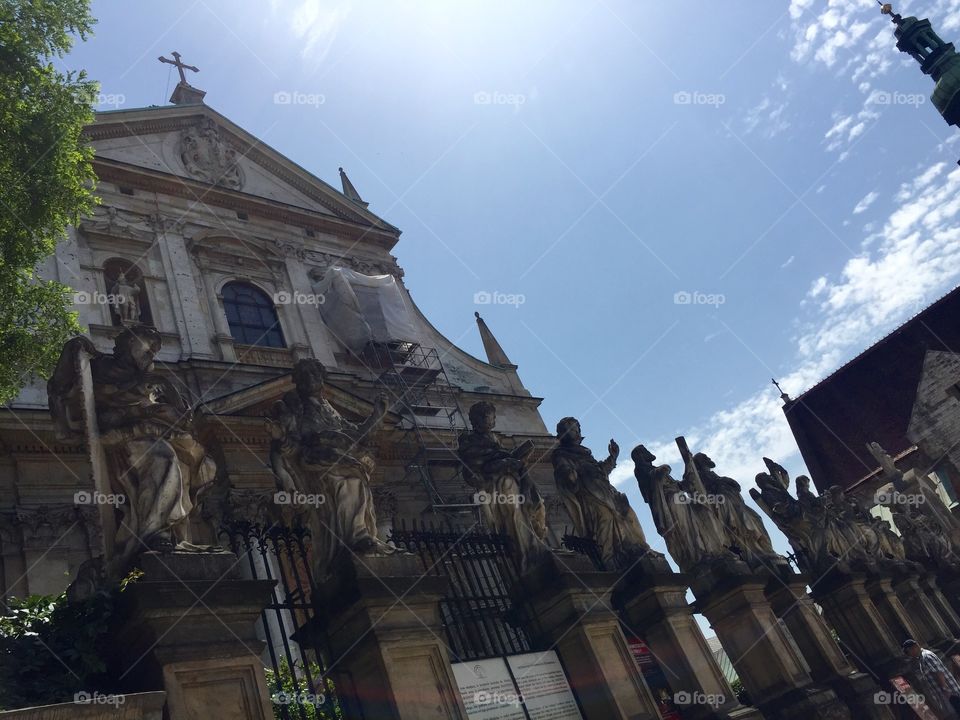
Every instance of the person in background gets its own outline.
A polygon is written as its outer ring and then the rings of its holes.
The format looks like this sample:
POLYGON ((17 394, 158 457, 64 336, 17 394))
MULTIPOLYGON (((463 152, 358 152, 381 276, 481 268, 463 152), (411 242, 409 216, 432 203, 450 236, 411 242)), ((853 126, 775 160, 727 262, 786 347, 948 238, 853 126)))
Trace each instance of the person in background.
POLYGON ((912 659, 918 676, 922 678, 931 704, 941 717, 945 719, 957 718, 960 711, 960 684, 938 656, 933 651, 923 648, 915 639, 907 639, 902 646, 904 653, 912 659))

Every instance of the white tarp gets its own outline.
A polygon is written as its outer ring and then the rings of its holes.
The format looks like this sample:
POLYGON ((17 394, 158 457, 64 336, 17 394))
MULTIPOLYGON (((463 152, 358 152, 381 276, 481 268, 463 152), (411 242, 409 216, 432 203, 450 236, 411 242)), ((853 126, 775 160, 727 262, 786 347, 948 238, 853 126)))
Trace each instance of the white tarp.
POLYGON ((407 298, 392 275, 365 275, 343 267, 330 267, 316 290, 325 298, 320 306, 323 319, 337 338, 351 350, 360 351, 370 342, 416 341, 416 334, 407 298))

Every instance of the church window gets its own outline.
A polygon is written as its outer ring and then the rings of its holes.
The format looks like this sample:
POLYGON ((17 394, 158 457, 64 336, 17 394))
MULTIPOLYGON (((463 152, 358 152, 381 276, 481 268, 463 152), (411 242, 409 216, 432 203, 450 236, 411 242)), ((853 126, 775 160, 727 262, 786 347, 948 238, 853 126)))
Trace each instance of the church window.
POLYGON ((244 344, 280 348, 287 347, 274 305, 266 293, 251 285, 240 282, 231 282, 223 287, 222 294, 224 308, 231 334, 236 342, 244 344))

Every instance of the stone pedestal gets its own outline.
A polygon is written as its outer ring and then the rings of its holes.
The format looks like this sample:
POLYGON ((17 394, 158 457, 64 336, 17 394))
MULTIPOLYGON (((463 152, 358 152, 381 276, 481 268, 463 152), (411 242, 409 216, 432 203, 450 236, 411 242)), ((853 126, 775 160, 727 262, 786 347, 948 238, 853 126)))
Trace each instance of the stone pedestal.
POLYGON ((785 624, 809 667, 812 679, 818 686, 831 688, 849 708, 853 718, 865 718, 871 720, 893 720, 894 716, 890 706, 876 703, 875 696, 881 689, 871 676, 856 670, 847 660, 828 627, 806 591, 807 579, 799 574, 784 578, 771 580, 766 593, 774 612, 785 624))
POLYGON ((954 638, 960 638, 960 618, 943 593, 934 574, 926 574, 919 578, 920 586, 927 595, 936 611, 947 627, 954 638))
POLYGON ((808 668, 786 626, 777 619, 764 593, 766 579, 751 574, 745 564, 738 562, 705 566, 693 574, 692 587, 700 610, 709 620, 752 700, 766 717, 775 717, 781 720, 817 720, 851 718, 848 710, 831 689, 814 687, 808 668))
POLYGON ((908 614, 892 586, 892 578, 880 576, 869 579, 866 584, 867 592, 887 626, 898 642, 898 645, 908 638, 921 638, 922 634, 915 623, 912 614, 908 614))
POLYGON ((922 645, 939 650, 944 650, 954 645, 953 634, 939 614, 925 591, 921 588, 918 575, 911 575, 894 580, 893 589, 904 608, 909 608, 909 619, 920 635, 917 639, 922 645))
POLYGON ((438 604, 447 589, 448 578, 425 574, 417 556, 400 554, 391 556, 347 557, 334 584, 327 584, 319 589, 323 596, 317 599, 318 606, 325 610, 320 631, 331 661, 330 674, 334 681, 346 717, 373 718, 380 720, 466 720, 466 714, 453 673, 438 604))
POLYGON ((227 717, 239 720, 272 720, 273 714, 260 656, 264 644, 256 638, 255 625, 264 606, 270 601, 273 581, 241 579, 237 558, 234 554, 158 553, 148 552, 141 556, 140 565, 145 575, 122 592, 111 647, 118 649, 113 673, 126 690, 137 691, 165 689, 167 695, 165 716, 177 720, 181 718, 227 717))
POLYGON ((524 578, 522 591, 534 610, 531 632, 542 645, 556 650, 566 670, 570 684, 579 701, 585 720, 656 720, 659 716, 654 700, 633 658, 616 612, 611 606, 610 593, 619 577, 614 573, 598 572, 589 561, 581 556, 564 556, 560 561, 552 554, 524 578))
POLYGON ((686 599, 688 577, 673 572, 665 560, 649 562, 642 561, 637 569, 621 580, 613 594, 612 599, 627 627, 641 634, 660 664, 674 693, 683 692, 694 698, 712 697, 725 699, 715 707, 705 704, 693 704, 682 708, 685 720, 744 718, 763 719, 757 710, 740 705, 709 647, 686 599))
POLYGON ((888 628, 867 592, 863 576, 838 576, 820 579, 812 588, 813 597, 823 609, 824 617, 836 631, 841 641, 849 647, 852 653, 864 663, 879 677, 886 678, 906 672, 907 663, 901 650, 901 643, 888 628))

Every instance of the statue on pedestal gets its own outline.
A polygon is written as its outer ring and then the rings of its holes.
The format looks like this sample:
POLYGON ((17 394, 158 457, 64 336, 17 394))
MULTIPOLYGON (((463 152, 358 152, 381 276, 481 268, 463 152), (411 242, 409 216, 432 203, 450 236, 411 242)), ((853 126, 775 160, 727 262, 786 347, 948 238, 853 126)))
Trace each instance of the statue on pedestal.
POLYGON ((704 503, 692 501, 697 493, 695 488, 672 478, 670 465, 654 466, 653 462, 656 458, 642 443, 633 449, 631 456, 635 464, 634 472, 643 498, 649 505, 657 530, 664 539, 671 555, 683 572, 692 572, 701 562, 710 562, 734 556, 729 549, 730 539, 726 530, 713 510, 704 503))
POLYGON ((136 285, 128 282, 125 273, 121 271, 118 276, 116 281, 110 291, 112 297, 111 308, 123 325, 140 322, 141 313, 138 298, 141 289, 136 285))
POLYGON ((376 514, 369 482, 376 463, 371 445, 387 411, 387 399, 382 395, 377 397, 371 414, 363 423, 355 424, 342 417, 322 395, 326 375, 322 363, 313 359, 301 359, 293 368, 293 379, 296 387, 274 405, 269 423, 274 439, 271 445, 270 460, 282 490, 277 496, 279 502, 291 505, 296 512, 306 515, 311 535, 315 581, 321 581, 342 549, 358 554, 392 553, 394 549, 378 538, 376 514))
POLYGON ((138 325, 125 329, 116 337, 113 355, 101 354, 87 337, 77 337, 66 343, 48 386, 50 409, 59 440, 82 440, 84 427, 97 429, 93 441, 103 448, 111 493, 101 498, 102 489, 91 495, 92 502, 114 504, 120 520, 113 537, 103 537, 111 558, 105 568, 107 578, 116 582, 128 572, 132 559, 143 550, 210 550, 190 544, 189 519, 201 495, 213 484, 216 466, 196 438, 192 411, 171 382, 154 371, 154 359, 162 345, 158 331, 138 325), (81 352, 88 358, 95 417, 87 417, 91 404, 82 398, 84 382, 80 361, 81 352))
POLYGON ((544 501, 538 489, 527 473, 526 462, 534 447, 528 440, 512 450, 505 450, 493 430, 496 422, 496 409, 491 403, 482 401, 472 405, 468 413, 473 430, 460 434, 458 442, 458 455, 465 467, 465 477, 468 483, 478 491, 474 497, 480 505, 488 527, 495 532, 506 534, 513 541, 523 569, 528 568, 538 555, 546 549, 545 539, 547 532, 544 501))
POLYGON ((613 439, 608 446, 609 455, 604 461, 597 461, 589 449, 582 445, 583 438, 579 422, 575 418, 566 417, 557 424, 558 447, 553 451, 552 460, 556 485, 574 525, 575 534, 592 539, 601 548, 601 557, 608 568, 628 569, 645 553, 655 553, 648 546, 641 526, 625 495, 614 488, 608 478, 616 464, 620 449, 613 439))

